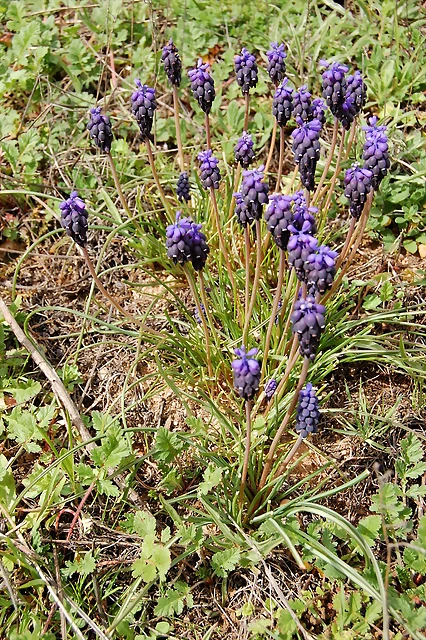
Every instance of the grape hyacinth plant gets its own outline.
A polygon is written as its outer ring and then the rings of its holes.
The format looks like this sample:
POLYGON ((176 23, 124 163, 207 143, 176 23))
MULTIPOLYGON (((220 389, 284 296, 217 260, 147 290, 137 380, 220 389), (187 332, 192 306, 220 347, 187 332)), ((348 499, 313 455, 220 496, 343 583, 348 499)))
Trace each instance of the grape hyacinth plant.
POLYGON ((177 90, 181 83, 182 65, 178 50, 171 38, 168 43, 163 48, 161 58, 167 78, 172 87, 175 124, 179 161, 181 171, 183 171, 185 165, 181 135, 179 117, 179 103, 177 90))
POLYGON ((188 174, 186 171, 180 174, 178 180, 176 190, 177 197, 180 202, 184 201, 188 202, 191 200, 190 189, 190 184, 188 174))
POLYGON ((237 144, 234 149, 234 154, 236 162, 240 164, 243 169, 247 169, 252 162, 255 156, 253 148, 253 141, 252 136, 245 131, 244 130, 242 136, 238 139, 237 144))
POLYGON ((272 109, 273 116, 275 117, 276 123, 280 128, 280 147, 278 173, 275 190, 279 191, 280 187, 284 155, 284 132, 283 130, 293 113, 293 89, 288 86, 288 80, 286 77, 277 88, 274 95, 272 109))
MULTIPOLYGON (((281 81, 285 79, 286 67, 285 60, 287 56, 284 43, 279 44, 273 41, 270 45, 270 49, 265 53, 268 61, 267 70, 268 74, 276 89, 281 81)), ((278 124, 275 118, 268 156, 265 167, 265 173, 267 173, 272 160, 273 152, 274 151, 278 124)))

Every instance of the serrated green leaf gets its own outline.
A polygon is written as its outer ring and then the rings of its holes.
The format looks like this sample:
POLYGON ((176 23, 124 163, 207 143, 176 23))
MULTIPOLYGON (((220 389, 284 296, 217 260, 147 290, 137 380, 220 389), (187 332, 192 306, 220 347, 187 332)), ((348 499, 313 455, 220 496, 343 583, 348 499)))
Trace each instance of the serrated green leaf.
POLYGON ((87 552, 80 556, 74 561, 66 561, 66 567, 62 569, 61 573, 65 576, 69 577, 76 573, 81 576, 85 577, 92 574, 96 568, 96 562, 91 552, 87 552))
MULTIPOLYGON (((165 596, 159 598, 158 603, 154 610, 155 616, 172 616, 176 614, 178 615, 182 613, 185 605, 185 600, 189 606, 191 606, 188 602, 188 596, 190 593, 190 587, 181 581, 178 581, 175 585, 175 587, 169 590, 165 596)), ((190 601, 192 601, 191 597, 190 601)))
POLYGON ((134 515, 133 519, 133 523, 132 530, 143 538, 147 536, 151 536, 155 537, 156 533, 156 519, 149 512, 143 511, 137 511, 134 515))
POLYGON ((229 573, 235 569, 239 562, 241 557, 241 554, 239 550, 234 548, 230 548, 216 553, 212 556, 211 563, 214 570, 215 574, 221 577, 226 577, 229 573))
POLYGON ((154 457, 167 463, 171 463, 175 458, 184 448, 185 444, 175 433, 171 432, 163 427, 159 427, 155 443, 154 454, 153 452, 154 457))
POLYGON ((200 483, 198 489, 198 495, 205 495, 215 487, 221 482, 223 472, 223 468, 216 467, 212 464, 208 466, 203 475, 203 482, 200 483))

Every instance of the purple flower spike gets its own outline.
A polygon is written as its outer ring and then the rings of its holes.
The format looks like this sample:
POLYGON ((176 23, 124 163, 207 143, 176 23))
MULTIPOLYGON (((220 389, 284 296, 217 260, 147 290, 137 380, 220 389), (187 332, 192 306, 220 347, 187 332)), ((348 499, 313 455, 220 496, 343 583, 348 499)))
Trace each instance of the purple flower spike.
POLYGON ((290 236, 289 226, 293 224, 293 209, 292 211, 293 197, 279 194, 274 194, 269 197, 269 205, 266 210, 264 216, 267 226, 268 231, 272 234, 275 242, 280 250, 286 250, 290 236))
POLYGON ((249 213, 254 220, 259 220, 262 215, 263 206, 269 202, 268 194, 269 190, 269 187, 267 183, 263 181, 263 171, 264 167, 263 165, 257 170, 249 170, 243 171, 243 177, 241 189, 241 195, 249 213))
POLYGON ((61 213, 61 225, 65 230, 68 236, 70 236, 79 246, 84 247, 87 241, 88 215, 84 201, 79 197, 77 191, 73 191, 68 199, 60 203, 59 206, 61 213))
POLYGON ((244 229, 248 224, 250 225, 254 222, 254 218, 246 205, 242 196, 240 192, 232 194, 236 201, 235 214, 238 222, 244 229))
POLYGON ((89 121, 87 125, 87 129, 90 133, 90 137, 101 151, 108 153, 110 152, 113 137, 112 132, 110 118, 101 114, 101 108, 91 108, 89 121))
POLYGON ((322 304, 317 304, 313 296, 308 295, 305 299, 299 299, 295 304, 294 310, 290 317, 292 328, 292 332, 297 335, 299 342, 299 348, 301 355, 308 358, 313 362, 318 348, 321 334, 325 326, 325 308, 322 304))
POLYGON ((235 160, 245 169, 251 164, 254 157, 253 145, 253 141, 251 135, 244 131, 242 136, 239 139, 236 146, 234 150, 235 160))
POLYGON ((249 53, 247 49, 243 48, 240 55, 235 55, 234 60, 237 84, 241 87, 243 95, 249 93, 250 88, 254 88, 257 84, 258 80, 258 71, 255 56, 249 53))
POLYGON ((320 153, 320 146, 319 139, 322 126, 320 121, 315 119, 304 124, 300 118, 297 118, 298 128, 292 132, 293 142, 293 149, 295 162, 299 164, 299 169, 301 181, 304 187, 310 191, 314 190, 315 184, 315 171, 320 153))
POLYGON ((293 227, 299 231, 306 230, 303 232, 313 235, 317 232, 315 215, 319 210, 315 207, 307 207, 305 196, 303 191, 299 191, 292 195, 293 205, 293 227))
POLYGON ((288 264, 295 269, 296 275, 300 282, 307 282, 306 263, 309 255, 317 250, 318 240, 308 233, 306 231, 306 227, 299 232, 295 227, 291 226, 288 228, 292 234, 288 242, 287 248, 288 250, 288 264))
POLYGON ((275 91, 273 102, 272 112, 277 121, 277 123, 280 127, 284 127, 291 118, 293 111, 293 89, 287 86, 288 82, 288 78, 285 78, 275 91))
POLYGON ((265 386, 264 392, 267 399, 270 400, 274 395, 278 385, 275 379, 270 379, 265 386))
POLYGON ((346 78, 345 74, 349 71, 347 66, 337 62, 329 63, 321 60, 322 65, 327 67, 322 76, 322 82, 323 96, 330 110, 335 117, 339 118, 341 112, 341 108, 345 98, 346 90, 346 78))
POLYGON ((335 261, 338 254, 325 245, 322 245, 317 247, 315 251, 308 255, 305 265, 305 270, 307 278, 307 283, 313 285, 315 291, 324 294, 327 289, 331 287, 336 272, 335 261))
POLYGON ((257 347, 247 352, 244 345, 240 348, 234 349, 234 353, 240 358, 233 361, 232 365, 234 376, 234 387, 240 396, 246 400, 251 400, 258 391, 260 382, 261 368, 259 360, 253 358, 258 352, 257 347))
POLYGON ((285 51, 285 47, 283 43, 279 44, 273 41, 270 45, 270 50, 266 54, 268 59, 268 63, 267 70, 270 77, 273 82, 277 85, 284 78, 286 70, 285 58, 287 57, 285 51))
POLYGON ((369 169, 372 173, 372 185, 374 190, 376 190, 387 173, 390 166, 388 139, 386 133, 387 127, 383 125, 378 127, 377 122, 377 117, 372 117, 369 121, 369 126, 362 127, 365 132, 365 140, 363 156, 365 169, 369 169))
POLYGON ((368 169, 360 167, 358 163, 354 163, 346 172, 345 177, 345 196, 349 199, 351 216, 357 219, 361 216, 368 195, 372 188, 372 183, 373 173, 368 169))
POLYGON ((154 115, 156 108, 155 89, 151 88, 146 85, 142 85, 140 80, 136 78, 135 83, 137 88, 131 97, 131 110, 139 126, 142 140, 146 140, 147 138, 151 138, 151 132, 154 115))
POLYGON ((202 225, 194 223, 191 218, 182 218, 180 210, 176 214, 176 220, 174 224, 168 226, 166 230, 166 245, 168 257, 172 259, 175 264, 184 264, 189 261, 191 261, 195 270, 200 270, 204 267, 209 251, 205 236, 200 230, 202 225))
POLYGON ((318 98, 313 100, 312 105, 312 119, 316 119, 316 120, 320 121, 321 125, 323 126, 325 122, 325 112, 326 108, 323 98, 318 98))
POLYGON ((163 48, 161 58, 167 76, 171 85, 180 86, 181 80, 181 76, 182 64, 179 56, 177 47, 174 44, 171 38, 168 43, 163 48))
POLYGON ((213 101, 215 97, 214 81, 209 72, 210 66, 208 63, 203 63, 202 59, 198 59, 197 67, 188 71, 188 76, 191 82, 191 88, 193 93, 193 97, 198 101, 199 105, 205 114, 208 115, 211 109, 213 101))
POLYGON ((221 177, 220 171, 218 167, 219 160, 214 157, 211 148, 197 155, 200 162, 200 179, 205 190, 209 190, 211 188, 218 190, 221 177))
POLYGON ((300 391, 298 405, 296 413, 296 421, 295 430, 304 440, 309 434, 313 434, 317 433, 320 414, 319 411, 319 403, 316 392, 311 383, 308 383, 305 388, 300 391))
POLYGON ((303 122, 307 122, 312 120, 312 108, 311 93, 307 90, 307 86, 303 85, 299 90, 293 93, 293 115, 296 117, 300 117, 303 122))
POLYGON ((190 191, 190 184, 187 172, 182 172, 179 176, 178 180, 177 185, 176 193, 179 201, 182 202, 184 201, 189 202, 191 198, 190 191))

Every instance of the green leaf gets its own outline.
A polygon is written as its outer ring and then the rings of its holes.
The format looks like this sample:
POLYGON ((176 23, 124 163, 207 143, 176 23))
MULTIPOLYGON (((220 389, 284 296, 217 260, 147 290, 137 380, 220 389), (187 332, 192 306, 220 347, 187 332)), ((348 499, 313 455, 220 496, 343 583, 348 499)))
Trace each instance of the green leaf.
POLYGON ((160 597, 153 613, 157 616, 167 616, 180 615, 184 609, 185 601, 187 602, 188 606, 192 606, 192 598, 190 595, 190 587, 181 581, 177 581, 174 588, 170 589, 164 597, 160 597))
POLYGON ((133 523, 132 530, 143 538, 147 536, 155 536, 156 532, 156 521, 154 517, 149 512, 141 511, 137 511, 134 515, 133 519, 133 523))
POLYGON ((61 573, 65 576, 69 577, 75 573, 78 573, 80 576, 85 577, 91 575, 95 571, 96 567, 96 562, 91 552, 89 552, 77 557, 76 561, 66 561, 66 568, 62 569, 61 573))
POLYGON ((41 390, 41 384, 36 381, 27 381, 25 382, 17 382, 14 386, 9 385, 5 386, 3 390, 9 394, 15 399, 17 404, 22 404, 28 401, 37 395, 41 390))
POLYGON ((216 553, 212 556, 211 563, 214 570, 215 574, 221 577, 226 577, 229 573, 235 569, 239 562, 241 557, 241 554, 239 550, 234 548, 230 548, 216 553))
POLYGON ((93 462, 99 467, 110 469, 119 465, 121 461, 131 453, 129 450, 127 442, 121 435, 117 436, 119 433, 119 428, 111 427, 106 438, 104 438, 102 444, 92 450, 91 455, 93 462))
POLYGON ((366 541, 369 546, 373 546, 379 537, 379 533, 382 527, 381 521, 381 517, 378 515, 373 515, 362 518, 359 522, 357 528, 358 532, 364 537, 366 541))
POLYGON ((184 448, 184 442, 174 433, 163 427, 158 429, 153 456, 156 458, 167 463, 171 463, 184 448))
POLYGON ((8 466, 8 462, 6 457, 2 454, 0 454, 0 503, 8 509, 13 503, 15 499, 16 495, 16 487, 14 477, 12 472, 8 466))
POLYGON ((417 245, 416 241, 408 239, 407 239, 403 241, 403 245, 406 250, 410 253, 415 254, 417 251, 417 245))
POLYGON ((23 64, 25 60, 25 55, 28 51, 29 47, 35 45, 39 39, 40 29, 40 23, 35 20, 31 20, 24 26, 20 30, 13 38, 12 43, 12 50, 20 64, 23 64))
POLYGON ((223 468, 213 466, 212 464, 208 466, 203 475, 203 482, 201 482, 198 488, 198 495, 206 495, 209 491, 215 487, 221 482, 223 472, 223 468))
POLYGON ((118 497, 120 494, 118 487, 110 480, 106 478, 98 478, 96 482, 96 487, 98 492, 102 495, 113 497, 118 497))

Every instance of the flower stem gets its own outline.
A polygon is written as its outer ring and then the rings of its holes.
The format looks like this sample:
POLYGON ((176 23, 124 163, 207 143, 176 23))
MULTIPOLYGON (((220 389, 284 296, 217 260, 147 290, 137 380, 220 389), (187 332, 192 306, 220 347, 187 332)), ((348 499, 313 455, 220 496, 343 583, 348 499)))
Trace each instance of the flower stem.
POLYGON ((289 463, 296 453, 300 446, 303 441, 303 436, 299 435, 293 446, 281 464, 274 476, 274 480, 275 479, 281 476, 285 470, 289 463))
POLYGON ((280 191, 280 187, 282 172, 284 156, 284 143, 285 139, 284 135, 284 131, 283 127, 280 127, 280 133, 279 156, 279 162, 277 180, 275 190, 275 192, 279 193, 280 191))
POLYGON ((146 145, 149 162, 151 169, 159 194, 161 200, 166 212, 169 222, 173 223, 173 217, 163 189, 160 182, 156 169, 150 141, 147 137, 145 141, 146 145))
POLYGON ((338 157, 336 163, 335 171, 334 171, 328 192, 326 203, 321 212, 321 217, 326 220, 327 213, 329 208, 337 179, 340 172, 343 154, 345 138, 346 133, 345 129, 342 129, 341 139, 339 148, 338 157))
POLYGON ((185 264, 183 268, 185 274, 195 303, 198 311, 199 316, 201 320, 204 332, 205 338, 205 344, 207 360, 208 370, 208 374, 210 378, 213 376, 213 372, 211 360, 210 341, 208 329, 205 316, 202 309, 192 274, 187 265, 185 264))
POLYGON ((245 312, 245 318, 248 314, 249 303, 250 277, 250 257, 251 251, 250 234, 249 225, 244 226, 245 253, 245 304, 244 308, 245 312))
POLYGON ((256 243, 257 248, 256 259, 256 265, 252 291, 248 311, 245 317, 245 321, 243 331, 242 343, 247 345, 247 339, 250 321, 255 302, 257 290, 260 278, 262 258, 262 250, 261 231, 260 222, 257 218, 255 222, 256 234, 256 243))
POLYGON ((353 235, 354 243, 352 250, 336 279, 335 279, 331 288, 323 298, 320 303, 324 305, 336 290, 342 281, 344 276, 352 262, 361 243, 364 231, 367 224, 369 213, 372 203, 374 193, 372 190, 369 194, 363 213, 358 223, 357 229, 353 235))
POLYGON ((277 132, 277 127, 278 127, 276 118, 275 120, 274 118, 274 124, 272 134, 269 151, 264 171, 265 175, 267 174, 270 165, 272 160, 275 147, 276 138, 277 132))
POLYGON ((205 114, 205 123, 206 137, 207 149, 210 150, 211 148, 211 132, 210 125, 209 114, 205 114))
POLYGON ((178 149, 178 153, 180 170, 183 171, 184 169, 184 159, 182 142, 181 135, 180 123, 179 118, 179 103, 177 90, 177 86, 173 84, 173 93, 174 113, 176 133, 176 137, 178 149))
POLYGON ((242 508, 246 484, 249 461, 251 441, 251 401, 247 400, 245 401, 246 417, 246 431, 245 450, 242 473, 241 480, 240 490, 239 495, 239 501, 240 509, 242 508))
POLYGON ((334 154, 337 138, 338 132, 339 122, 337 118, 335 118, 334 123, 332 139, 327 160, 322 173, 320 181, 312 198, 312 205, 316 204, 321 190, 327 176, 328 171, 329 171, 334 154))
POLYGON ((309 208, 310 206, 310 201, 311 195, 309 190, 305 188, 304 191, 304 195, 307 207, 309 208))
POLYGON ((218 345, 218 339, 213 318, 211 314, 210 307, 206 293, 205 285, 204 280, 205 276, 202 270, 198 272, 199 274, 200 294, 203 306, 204 306, 205 310, 216 345, 218 345))
POLYGON ((81 251, 85 259, 87 266, 92 277, 99 290, 104 296, 119 312, 146 332, 163 338, 163 334, 149 327, 124 309, 108 292, 100 281, 89 255, 86 247, 82 247, 81 251))
POLYGON ((277 432, 271 445, 266 458, 262 475, 259 485, 259 491, 265 486, 267 479, 272 467, 274 455, 283 433, 289 422, 298 401, 300 391, 306 379, 310 363, 310 359, 305 357, 297 386, 292 400, 284 418, 277 432))
POLYGON ((355 228, 356 222, 356 218, 352 216, 351 218, 349 227, 344 245, 340 253, 340 255, 336 263, 336 270, 338 269, 344 260, 349 249, 351 244, 352 236, 355 228))
POLYGON ((282 392, 288 380, 290 373, 295 365, 299 356, 298 349, 298 341, 296 337, 293 337, 290 351, 285 371, 278 385, 273 398, 269 402, 265 410, 265 415, 270 411, 275 401, 274 397, 279 400, 282 392))
POLYGON ((244 126, 243 131, 247 131, 249 119, 250 107, 250 95, 248 91, 245 95, 245 111, 244 122, 244 126))
POLYGON ((347 147, 345 155, 344 160, 348 160, 354 141, 356 132, 357 122, 357 118, 355 118, 352 123, 347 147))
MULTIPOLYGON (((238 164, 235 174, 233 186, 233 193, 238 191, 239 181, 240 183, 241 171, 241 166, 242 165, 238 164)), ((236 201, 234 197, 232 197, 230 206, 229 211, 228 220, 230 220, 233 214, 236 205, 236 201)))
POLYGON ((273 302, 272 310, 269 322, 265 341, 265 345, 263 355, 262 371, 261 380, 262 380, 265 374, 270 343, 272 332, 274 325, 281 295, 286 263, 285 252, 280 249, 280 253, 277 286, 273 302))
POLYGON ((118 174, 111 153, 107 151, 107 158, 113 178, 118 195, 121 203, 128 216, 131 217, 130 209, 126 199, 122 190, 118 174))
POLYGON ((234 304, 239 307, 239 300, 233 270, 226 247, 221 227, 218 207, 215 190, 212 186, 210 192, 212 203, 213 214, 218 235, 219 239, 219 243, 221 254, 223 255, 228 272, 232 287, 233 291, 234 299, 234 304))

